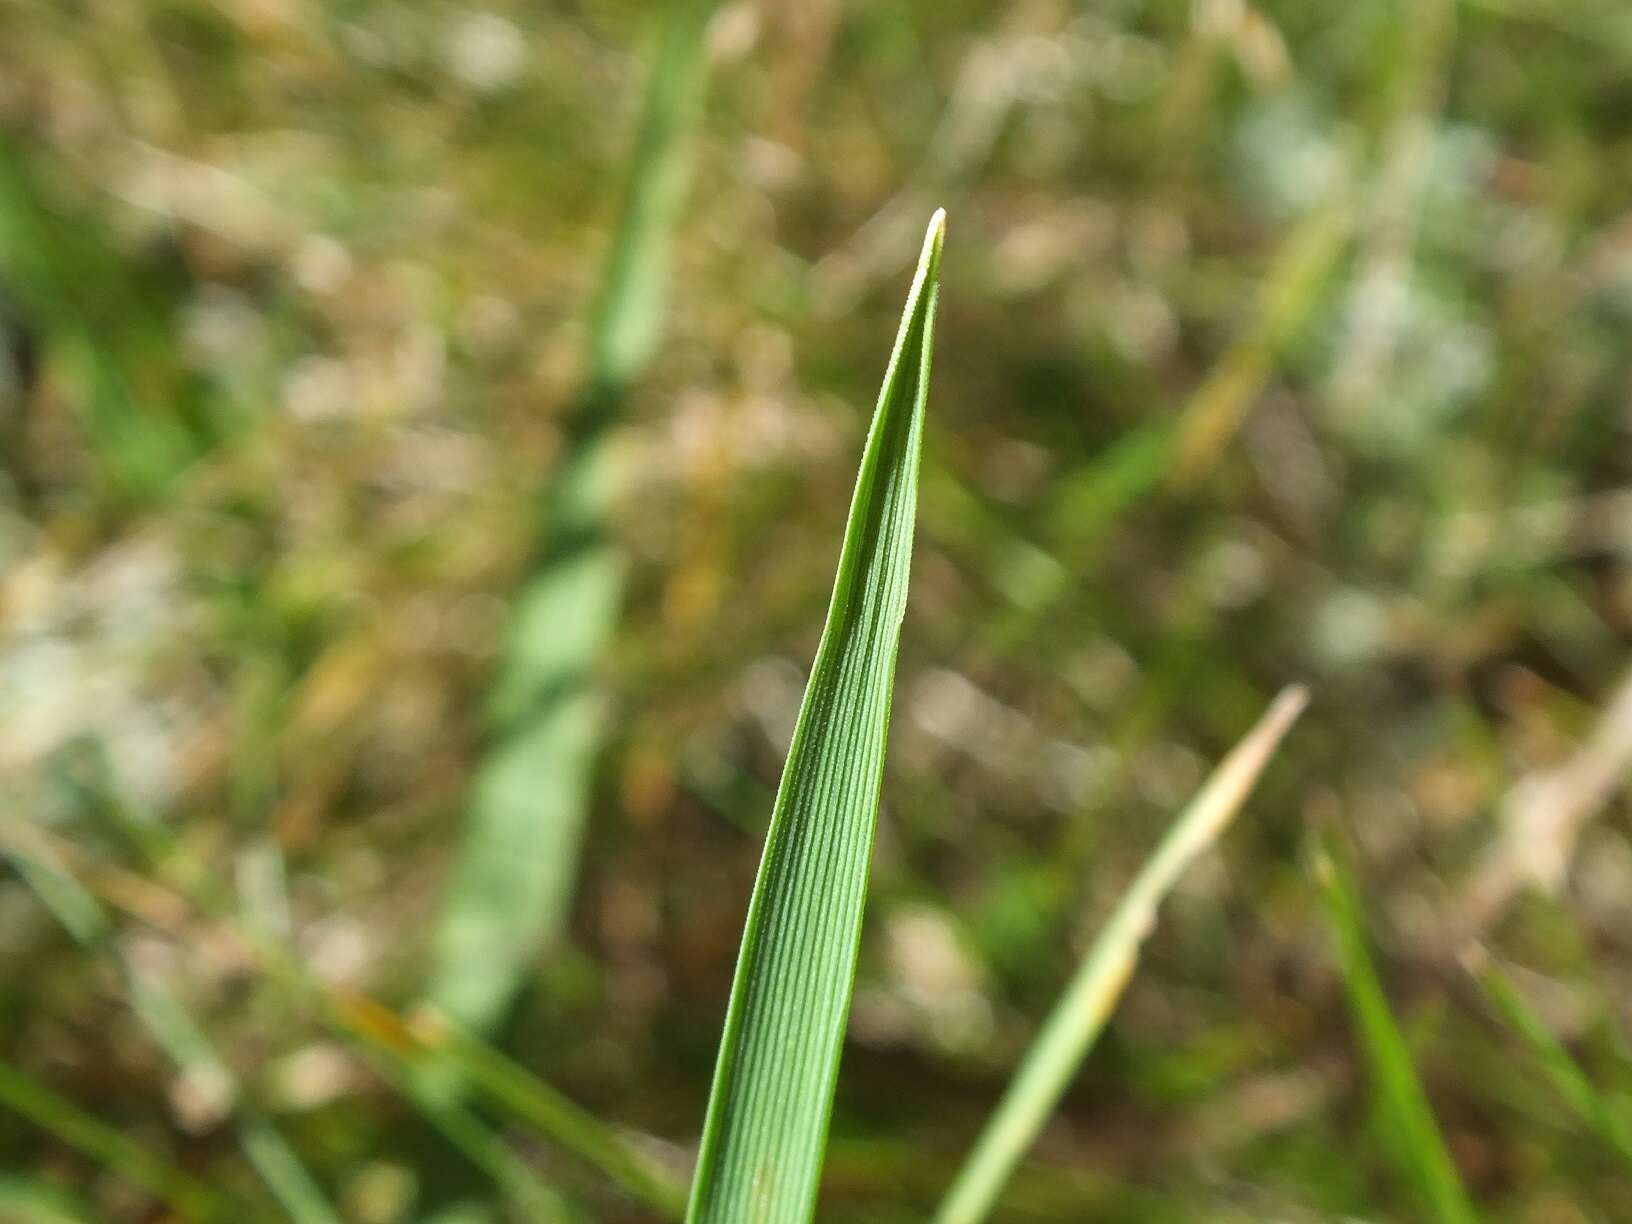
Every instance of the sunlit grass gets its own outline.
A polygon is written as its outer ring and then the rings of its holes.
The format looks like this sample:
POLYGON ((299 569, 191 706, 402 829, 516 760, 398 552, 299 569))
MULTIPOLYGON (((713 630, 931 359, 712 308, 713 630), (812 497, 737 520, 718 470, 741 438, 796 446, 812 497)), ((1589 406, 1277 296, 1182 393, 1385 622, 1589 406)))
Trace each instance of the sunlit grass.
POLYGON ((814 1209, 855 970, 889 727, 894 674, 911 564, 922 434, 929 385, 945 221, 939 212, 931 221, 861 461, 828 613, 780 784, 749 909, 705 1122, 687 1219, 695 1224, 804 1224, 814 1209))
POLYGON ((1110 1017, 1136 969, 1140 947, 1155 925, 1158 907, 1196 857, 1216 842, 1244 803, 1278 745, 1304 708, 1308 695, 1301 689, 1288 689, 1222 763, 1178 818, 1119 901, 1013 1076, 1003 1098, 938 1209, 935 1224, 976 1224, 987 1217, 1006 1183, 1065 1092, 1110 1017))

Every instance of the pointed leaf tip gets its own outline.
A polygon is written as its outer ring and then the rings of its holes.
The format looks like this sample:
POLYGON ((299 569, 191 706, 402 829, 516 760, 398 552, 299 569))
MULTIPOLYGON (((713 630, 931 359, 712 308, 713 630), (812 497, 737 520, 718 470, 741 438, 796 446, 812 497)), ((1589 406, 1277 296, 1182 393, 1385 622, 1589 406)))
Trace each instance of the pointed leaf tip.
POLYGON ((928 229, 862 454, 826 622, 786 759, 745 924, 686 1218, 690 1224, 806 1224, 813 1218, 853 984, 883 773, 895 669, 909 582, 923 424, 931 366, 944 215, 937 212, 928 229))
POLYGON ((1311 692, 1305 684, 1295 683, 1283 689, 1277 696, 1264 720, 1269 727, 1273 728, 1272 738, 1278 740, 1307 707, 1311 698, 1311 692))

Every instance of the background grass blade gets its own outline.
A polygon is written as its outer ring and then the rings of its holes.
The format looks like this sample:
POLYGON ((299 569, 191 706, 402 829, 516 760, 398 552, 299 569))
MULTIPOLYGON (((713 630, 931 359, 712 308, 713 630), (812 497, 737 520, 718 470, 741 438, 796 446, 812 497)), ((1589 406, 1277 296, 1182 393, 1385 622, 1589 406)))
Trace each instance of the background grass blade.
MULTIPOLYGON (((1029 581, 1002 583, 1020 605, 998 623, 993 646, 1004 655, 1018 653, 1093 571, 1114 527, 1134 504, 1166 487, 1171 495, 1190 494, 1224 457, 1245 418, 1317 308, 1325 285, 1350 245, 1355 217, 1339 195, 1311 210, 1282 241, 1269 262, 1248 327, 1225 350, 1175 413, 1136 425, 1056 483, 1043 514, 1042 546, 1027 546, 1043 556, 1041 566, 1002 540, 986 562, 1002 577, 1022 566, 1029 581), (1069 567, 1052 559, 1070 553, 1069 567)), ((944 491, 951 478, 938 469, 930 472, 925 495, 937 494, 937 511, 950 500, 944 491)))
POLYGON ((299 1224, 338 1224, 341 1218, 297 1153, 270 1119, 242 1098, 242 1086, 171 989, 159 979, 126 969, 133 1009, 182 1072, 206 1073, 213 1082, 228 1085, 236 1115, 235 1130, 243 1154, 271 1192, 287 1218, 299 1224))
POLYGON ((454 1096, 422 1078, 411 1058, 412 1047, 395 1047, 387 1042, 368 1042, 363 1050, 370 1067, 386 1082, 411 1101, 438 1134, 490 1179, 520 1218, 538 1224, 562 1224, 583 1219, 582 1214, 535 1171, 487 1122, 454 1096))
POLYGON ((1267 272, 1257 313, 1248 333, 1232 344, 1189 401, 1176 424, 1169 477, 1176 486, 1192 485, 1215 465, 1274 371, 1275 362, 1311 313, 1324 282, 1344 250, 1353 228, 1353 216, 1340 194, 1313 211, 1288 237, 1267 272))
MULTIPOLYGON (((425 1062, 425 1047, 395 1013, 359 995, 333 990, 313 976, 299 955, 232 916, 227 908, 202 887, 187 893, 179 909, 193 906, 216 917, 277 985, 311 1009, 315 1016, 354 1044, 371 1069, 415 1108, 425 1123, 491 1181, 505 1201, 527 1220, 553 1222, 579 1219, 576 1209, 529 1165, 490 1124, 445 1087, 458 1079, 425 1075, 428 1065, 441 1069, 445 1064, 425 1062)), ((266 1178, 288 1173, 292 1151, 269 1152, 267 1127, 253 1126, 244 1137, 246 1151, 266 1178)), ((137 879, 137 888, 110 875, 105 882, 127 898, 155 892, 151 883, 137 879)), ((201 882, 205 877, 194 870, 187 877, 201 882)))
POLYGON ((700 1224, 800 1224, 813 1212, 854 972, 881 784, 896 658, 910 569, 923 420, 930 369, 945 215, 938 212, 931 222, 863 453, 825 626, 786 761, 749 909, 710 1100, 687 1218, 700 1224))
POLYGON ((92 1217, 59 1188, 35 1179, 0 1173, 0 1218, 18 1224, 86 1224, 92 1217))
POLYGON ((1602 1094, 1592 1078, 1548 1026, 1505 970, 1482 948, 1474 948, 1464 955, 1464 963, 1498 1014, 1527 1046, 1556 1092, 1584 1124, 1624 1161, 1632 1165, 1632 1129, 1616 1106, 1602 1094))
POLYGON ((4 1060, 0 1060, 0 1107, 22 1116, 133 1184, 142 1187, 171 1206, 183 1220, 214 1220, 235 1212, 237 1206, 218 1191, 191 1176, 4 1060))
POLYGON ((679 1219, 685 1208, 685 1187, 611 1127, 477 1037, 442 1024, 412 1026, 426 1056, 450 1063, 472 1088, 486 1100, 602 1172, 609 1180, 666 1218, 679 1219))
MULTIPOLYGON (((173 935, 158 912, 207 914, 261 969, 271 982, 339 1036, 359 1045, 370 1066, 414 1105, 426 1123, 459 1150, 519 1207, 551 1213, 539 1218, 555 1218, 571 1212, 559 1193, 539 1179, 487 1124, 443 1089, 448 1082, 468 1084, 488 1104, 601 1172, 610 1182, 669 1219, 683 1211, 685 1187, 621 1134, 470 1032, 451 1027, 441 1015, 420 1015, 411 1021, 362 993, 331 988, 315 976, 307 962, 280 940, 246 922, 232 898, 162 826, 133 819, 115 804, 101 812, 132 840, 158 878, 148 879, 104 867, 90 880, 69 845, 39 830, 0 835, 0 850, 66 925, 71 916, 94 938, 110 928, 96 894, 134 918, 173 935)), ((265 1179, 288 1174, 295 1153, 273 1132, 283 1154, 269 1148, 265 1121, 247 1114, 240 1142, 265 1179)), ((273 1186, 293 1220, 306 1221, 286 1194, 292 1181, 273 1186)), ((174 1029, 162 1022, 162 1012, 142 1011, 144 1021, 159 1020, 167 1050, 175 1041, 174 1029)), ((297 1193, 295 1203, 311 1198, 297 1193)))
MULTIPOLYGON (((120 957, 121 978, 132 1011, 181 1073, 192 1073, 225 1087, 237 1118, 236 1129, 241 1149, 290 1219, 300 1224, 337 1224, 339 1218, 316 1181, 276 1127, 242 1099, 240 1083, 167 983, 151 974, 143 973, 120 957)), ((68 871, 41 856, 10 848, 0 850, 82 948, 89 952, 102 947, 113 930, 111 921, 91 892, 68 871)))
POLYGON ((479 1032, 491 1028, 512 1000, 531 955, 561 926, 570 899, 596 756, 604 735, 604 702, 592 683, 594 670, 611 639, 622 598, 625 558, 606 525, 616 485, 607 438, 629 387, 655 351, 671 232, 677 220, 685 187, 685 139, 700 105, 705 4, 690 0, 671 7, 649 86, 624 210, 588 342, 587 385, 568 428, 572 439, 551 480, 544 513, 547 533, 513 614, 507 648, 491 698, 494 739, 475 776, 467 827, 437 930, 429 997, 448 1017, 479 1032))
MULTIPOLYGON (((448 1111, 454 1100, 439 1089, 436 1077, 423 1074, 429 1066, 452 1070, 486 1101, 603 1173, 608 1180, 667 1219, 678 1218, 683 1210, 684 1189, 615 1130, 475 1036, 449 1027, 440 1016, 405 1018, 369 997, 350 992, 324 991, 317 986, 325 1012, 341 1033, 364 1044, 376 1066, 402 1087, 432 1122, 452 1139, 470 1124, 461 1121, 462 1111, 448 1111)), ((494 1155, 484 1155, 478 1164, 489 1171, 502 1166, 494 1155)))
POLYGON ((934 1217, 937 1224, 972 1224, 986 1217, 1011 1174, 1036 1137, 1110 1017, 1137 964, 1140 946, 1153 927, 1157 908, 1196 856, 1217 840, 1246 799, 1274 751, 1308 701, 1305 689, 1287 688, 1238 746, 1225 758, 1171 828, 1122 898, 1017 1070, 1003 1098, 934 1217))
POLYGON ((219 422, 203 424, 195 388, 190 388, 166 336, 164 319, 169 309, 159 277, 129 265, 106 234, 84 217, 69 218, 46 190, 33 160, 10 134, 0 129, 0 286, 17 296, 23 316, 41 330, 47 359, 63 366, 83 411, 82 427, 95 452, 106 492, 140 501, 157 498, 184 467, 206 448, 219 422))
POLYGON ((1416 1184, 1434 1219, 1446 1224, 1471 1224, 1477 1218, 1436 1122, 1406 1044, 1392 1014, 1367 946, 1360 904, 1350 870, 1331 838, 1321 837, 1316 844, 1314 871, 1332 932, 1361 1050, 1370 1068, 1382 1120, 1389 1130, 1389 1148, 1403 1164, 1402 1173, 1416 1184))

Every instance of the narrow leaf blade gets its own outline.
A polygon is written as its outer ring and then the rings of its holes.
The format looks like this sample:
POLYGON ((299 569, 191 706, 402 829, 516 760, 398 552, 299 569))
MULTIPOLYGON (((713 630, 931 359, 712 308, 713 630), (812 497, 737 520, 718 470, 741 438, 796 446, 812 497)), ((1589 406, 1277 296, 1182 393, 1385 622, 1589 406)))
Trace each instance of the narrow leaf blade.
POLYGON ((1358 1043, 1368 1063, 1383 1122, 1390 1130, 1391 1147, 1403 1163, 1401 1172, 1418 1187, 1434 1218, 1444 1224, 1472 1224, 1477 1219, 1459 1175, 1440 1132, 1407 1045, 1394 1018, 1368 948, 1357 890, 1347 863, 1332 839, 1322 839, 1316 850, 1314 866, 1355 1023, 1358 1043))
MULTIPOLYGON (((123 979, 133 1013, 182 1072, 202 1072, 225 1089, 238 1117, 240 1147, 295 1224, 338 1224, 339 1216, 327 1202, 320 1187, 280 1132, 241 1101, 238 1080, 165 982, 140 971, 120 957, 123 979)), ((96 953, 114 927, 93 894, 67 870, 38 853, 30 854, 11 847, 0 847, 0 857, 13 865, 88 955, 96 953)))
POLYGON ((429 999, 450 1018, 476 1032, 490 1032, 507 1010, 540 946, 556 936, 569 909, 598 753, 606 735, 606 703, 594 675, 613 638, 623 597, 625 558, 608 525, 618 482, 608 439, 629 392, 657 348, 671 240, 686 194, 688 138, 698 116, 704 80, 704 33, 711 0, 684 0, 669 9, 647 87, 626 200, 588 336, 585 386, 568 428, 569 443, 547 495, 547 532, 513 614, 505 656, 492 693, 493 739, 474 776, 468 821, 435 935, 429 999))
POLYGON ((1285 689, 1262 718, 1221 763, 1175 822, 1121 899, 1015 1073, 1004 1096, 943 1201, 934 1224, 975 1224, 989 1213, 1010 1176, 1042 1128, 1110 1018, 1136 966, 1140 947, 1153 925, 1158 906, 1197 856, 1218 839, 1245 801, 1277 747, 1306 704, 1307 692, 1301 686, 1285 689))
POLYGON ((11 1063, 0 1059, 0 1109, 29 1120, 64 1143, 110 1169, 132 1185, 139 1186, 171 1205, 183 1220, 224 1218, 240 1212, 239 1206, 215 1188, 200 1181, 32 1077, 11 1063))
POLYGON ((895 666, 909 577, 922 430, 932 346, 945 215, 937 213, 930 226, 862 458, 827 618, 782 777, 747 919, 687 1217, 697 1224, 803 1224, 813 1212, 842 1040, 851 995, 881 782, 895 666))
POLYGON ((1464 963, 1498 1014, 1526 1045, 1555 1091, 1578 1117, 1623 1160, 1632 1165, 1632 1129, 1610 1099, 1549 1026, 1504 968, 1482 948, 1465 954, 1464 963))

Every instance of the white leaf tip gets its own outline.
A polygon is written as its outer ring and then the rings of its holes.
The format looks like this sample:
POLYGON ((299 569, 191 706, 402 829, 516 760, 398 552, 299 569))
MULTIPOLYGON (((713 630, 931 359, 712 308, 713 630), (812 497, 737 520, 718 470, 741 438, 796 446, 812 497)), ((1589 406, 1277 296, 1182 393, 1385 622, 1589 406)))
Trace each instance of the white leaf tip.
POLYGON ((946 210, 942 208, 937 208, 930 220, 925 239, 925 250, 938 250, 943 243, 946 227, 946 210))
POLYGON ((1284 688, 1277 696, 1271 708, 1275 724, 1279 726, 1287 726, 1305 710, 1311 698, 1310 688, 1303 683, 1294 683, 1284 688))

